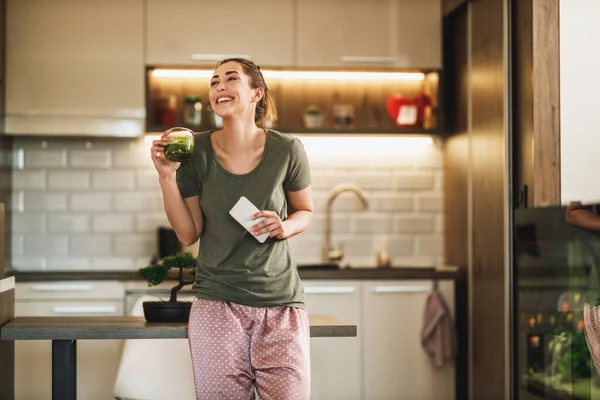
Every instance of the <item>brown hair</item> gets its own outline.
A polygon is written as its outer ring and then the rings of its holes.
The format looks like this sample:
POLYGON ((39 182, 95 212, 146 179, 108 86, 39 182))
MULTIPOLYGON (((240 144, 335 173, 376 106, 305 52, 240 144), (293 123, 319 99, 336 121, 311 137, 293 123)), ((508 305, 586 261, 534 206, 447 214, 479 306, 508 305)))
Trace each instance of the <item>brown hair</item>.
POLYGON ((249 76, 252 89, 263 88, 263 96, 256 105, 255 116, 255 123, 260 124, 266 120, 274 121, 277 117, 277 112, 275 102, 267 86, 259 66, 258 66, 252 61, 242 58, 232 58, 228 58, 218 62, 216 67, 228 62, 238 62, 242 67, 245 74, 249 76))

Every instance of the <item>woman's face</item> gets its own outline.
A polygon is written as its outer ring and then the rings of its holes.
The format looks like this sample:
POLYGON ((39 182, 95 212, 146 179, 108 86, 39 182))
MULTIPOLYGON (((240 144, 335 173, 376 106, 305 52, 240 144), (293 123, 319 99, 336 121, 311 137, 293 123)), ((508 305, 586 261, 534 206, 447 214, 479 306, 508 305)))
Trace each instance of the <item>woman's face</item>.
POLYGON ((262 89, 253 89, 251 85, 250 77, 245 74, 242 66, 236 62, 229 62, 219 65, 215 70, 210 83, 210 88, 209 95, 211 106, 216 113, 223 118, 239 115, 251 114, 254 118, 256 104, 262 95, 262 89))

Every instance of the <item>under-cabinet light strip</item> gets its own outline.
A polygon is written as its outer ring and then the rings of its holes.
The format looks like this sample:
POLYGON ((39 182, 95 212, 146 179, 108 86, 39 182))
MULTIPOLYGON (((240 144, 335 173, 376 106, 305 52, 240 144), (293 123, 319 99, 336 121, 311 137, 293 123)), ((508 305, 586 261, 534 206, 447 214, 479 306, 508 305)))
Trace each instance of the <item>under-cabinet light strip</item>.
MULTIPOLYGON (((290 71, 268 70, 262 70, 263 74, 265 78, 284 79, 299 79, 344 80, 389 80, 412 81, 422 81, 425 77, 424 73, 418 72, 369 72, 363 71, 359 72, 351 71, 290 71)), ((193 78, 203 78, 210 79, 214 71, 210 70, 162 69, 155 69, 150 73, 154 77, 193 78)))

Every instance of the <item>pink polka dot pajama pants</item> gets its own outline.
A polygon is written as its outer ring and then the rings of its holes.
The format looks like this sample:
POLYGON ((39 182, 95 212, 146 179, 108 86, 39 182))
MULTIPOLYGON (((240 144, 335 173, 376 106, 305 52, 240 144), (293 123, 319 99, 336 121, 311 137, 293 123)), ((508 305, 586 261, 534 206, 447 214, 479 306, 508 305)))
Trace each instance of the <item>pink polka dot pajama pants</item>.
POLYGON ((204 400, 247 400, 254 399, 256 390, 260 400, 305 400, 309 398, 310 386, 310 362, 309 351, 310 337, 307 310, 290 307, 259 308, 224 302, 195 299, 191 308, 188 329, 188 334, 195 382, 196 398, 204 400))

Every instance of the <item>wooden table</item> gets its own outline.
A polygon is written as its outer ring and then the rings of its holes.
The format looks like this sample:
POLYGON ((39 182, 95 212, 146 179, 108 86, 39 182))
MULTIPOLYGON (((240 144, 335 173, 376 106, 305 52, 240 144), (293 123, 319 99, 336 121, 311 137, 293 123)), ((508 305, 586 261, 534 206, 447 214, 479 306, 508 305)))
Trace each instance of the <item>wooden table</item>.
MULTIPOLYGON (((76 340, 106 339, 187 339, 187 323, 147 323, 143 317, 16 317, 0 328, 0 340, 52 340, 52 400, 76 400, 76 340)), ((310 337, 357 337, 357 327, 335 318, 323 315, 309 315, 310 331, 310 337)))

